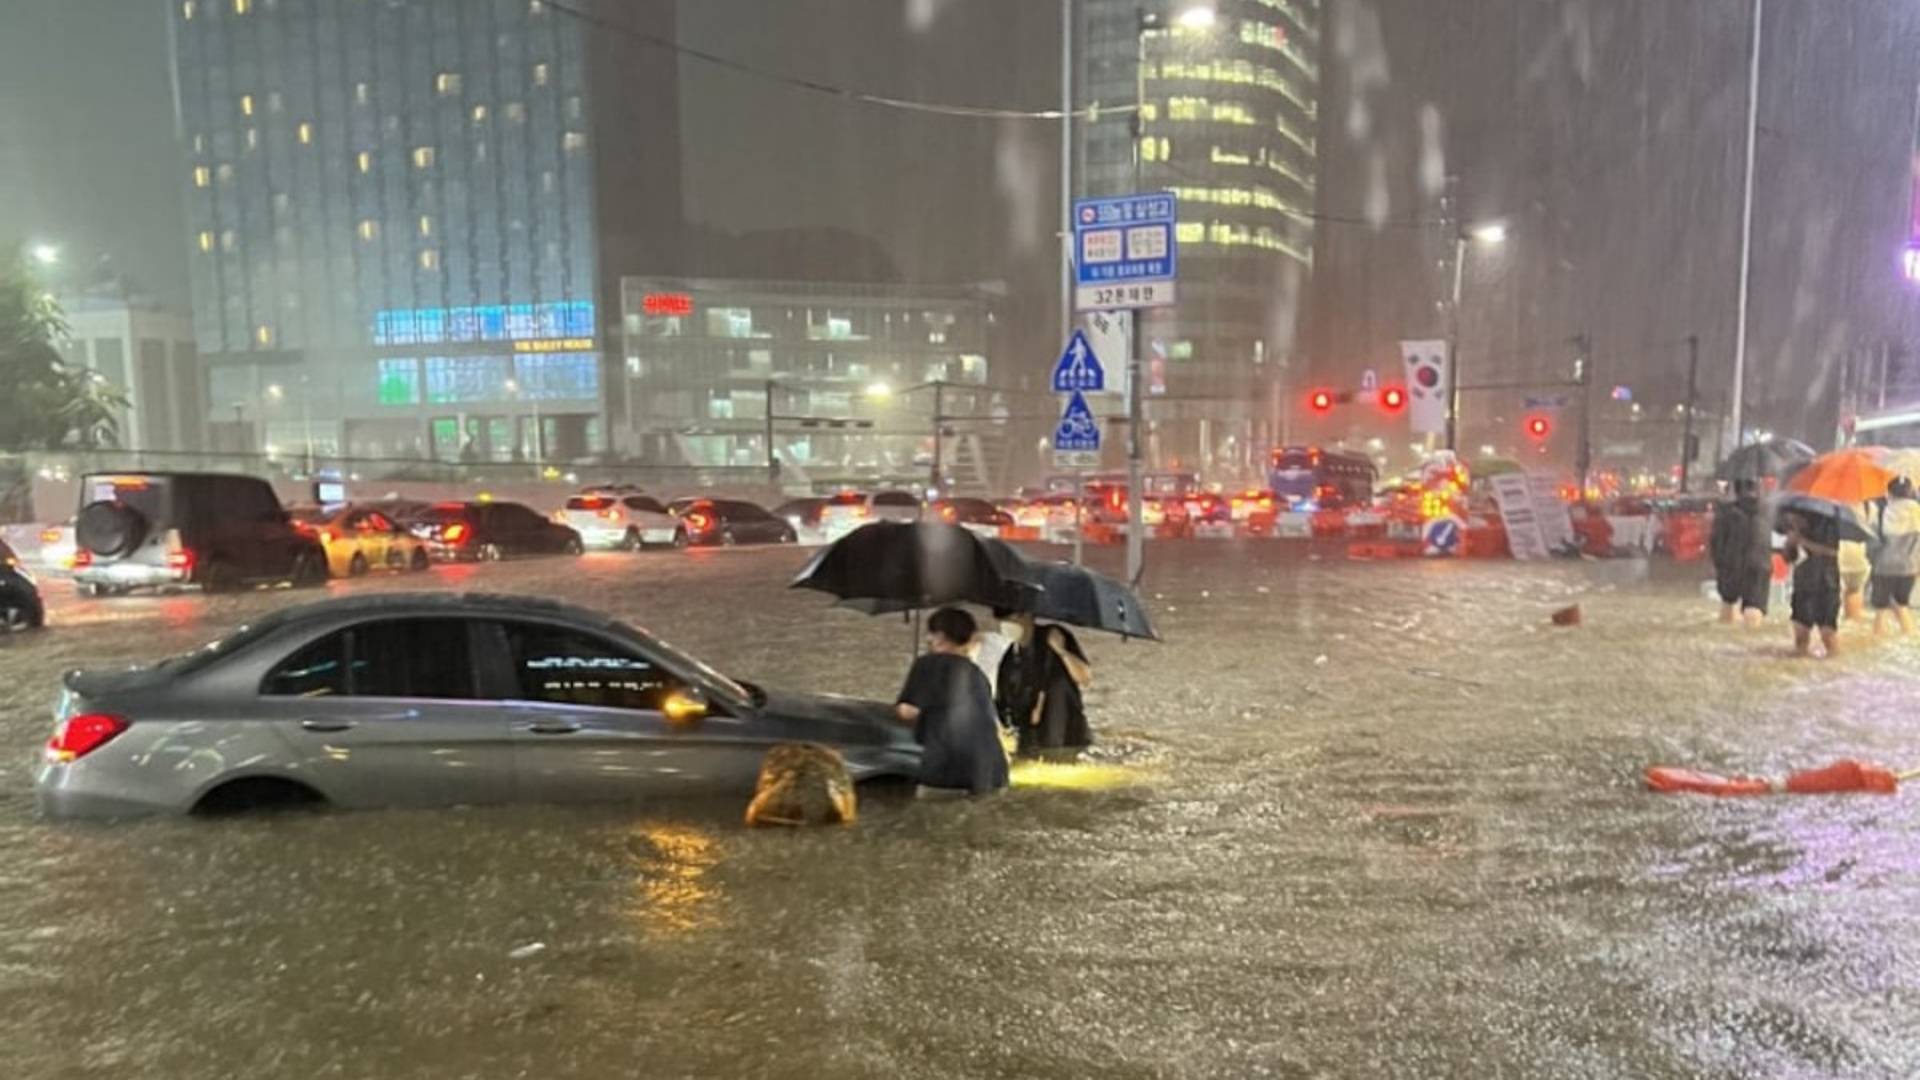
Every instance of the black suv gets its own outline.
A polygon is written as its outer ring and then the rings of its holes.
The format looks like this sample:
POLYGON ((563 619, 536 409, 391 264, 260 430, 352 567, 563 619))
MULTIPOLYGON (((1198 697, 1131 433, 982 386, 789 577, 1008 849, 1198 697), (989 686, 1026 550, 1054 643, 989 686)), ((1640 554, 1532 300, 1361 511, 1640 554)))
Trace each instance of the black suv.
POLYGON ((0 539, 0 633, 36 628, 44 624, 45 613, 35 580, 12 549, 0 539))
POLYGON ((407 519, 405 524, 416 536, 425 541, 435 558, 444 561, 491 561, 526 555, 560 554, 577 555, 584 551, 581 536, 573 528, 550 521, 523 504, 508 502, 477 502, 441 502, 407 519))
POLYGON ((259 478, 244 475, 136 472, 91 474, 82 478, 75 530, 75 580, 86 594, 97 595, 192 583, 214 591, 265 582, 284 582, 304 586, 324 584, 328 576, 326 556, 317 539, 293 524, 269 483, 259 478))

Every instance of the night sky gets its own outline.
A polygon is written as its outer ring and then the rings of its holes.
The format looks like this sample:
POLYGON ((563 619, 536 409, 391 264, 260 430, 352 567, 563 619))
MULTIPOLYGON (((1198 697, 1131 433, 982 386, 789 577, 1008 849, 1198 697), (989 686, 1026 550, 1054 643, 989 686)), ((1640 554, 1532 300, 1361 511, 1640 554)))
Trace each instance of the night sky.
MULTIPOLYGON (((1394 341, 1441 332, 1442 241, 1436 180, 1452 174, 1467 218, 1505 218, 1514 236, 1503 249, 1473 256, 1464 313, 1464 361, 1479 375, 1514 378, 1562 368, 1569 334, 1590 333, 1602 383, 1631 383, 1644 400, 1678 401, 1686 334, 1702 336, 1704 397, 1723 397, 1732 349, 1749 0, 1329 0, 1322 106, 1320 213, 1318 267, 1297 362, 1332 381, 1395 363, 1394 341)), ((1906 233, 1908 158, 1920 65, 1920 7, 1907 0, 1770 0, 1763 81, 1750 398, 1759 421, 1825 438, 1834 406, 1822 396, 1845 352, 1887 338, 1915 338, 1915 306, 1896 263, 1906 233)), ((878 241, 909 281, 1008 280, 1015 292, 1007 317, 1030 330, 1002 366, 1052 350, 1057 127, 1043 122, 935 117, 850 102, 684 61, 681 108, 689 219, 732 230, 815 225, 851 229, 878 241)), ((181 159, 173 143, 162 2, 145 0, 0 0, 0 236, 61 240, 79 265, 103 254, 150 293, 185 304, 181 159)), ((760 68, 913 99, 1038 109, 1057 105, 1058 7, 1049 0, 698 0, 681 3, 678 39, 760 68)), ((645 131, 647 103, 619 102, 621 130, 645 131)), ((658 55, 635 43, 636 64, 658 55)))

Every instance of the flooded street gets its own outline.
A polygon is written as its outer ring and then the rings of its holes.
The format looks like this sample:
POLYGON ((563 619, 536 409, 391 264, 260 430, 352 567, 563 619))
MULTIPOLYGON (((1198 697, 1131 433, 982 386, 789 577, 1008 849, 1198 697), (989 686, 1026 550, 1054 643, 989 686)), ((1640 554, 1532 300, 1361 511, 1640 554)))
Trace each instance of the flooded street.
MULTIPOLYGON (((1148 588, 1166 645, 1091 640, 1100 768, 1018 772, 1012 793, 973 804, 868 799, 853 829, 746 832, 733 805, 340 813, 257 819, 56 826, 36 820, 28 780, 61 668, 160 658, 308 594, 78 600, 56 583, 51 631, 0 645, 0 1074, 10 1077, 1216 1077, 1908 1077, 1920 1075, 1920 795, 1716 800, 1644 793, 1641 769, 1660 763, 1775 774, 1848 756, 1920 766, 1920 645, 1845 636, 1852 652, 1829 664, 1789 660, 1783 623, 1756 635, 1716 625, 1693 572, 1643 564, 1367 563, 1311 560, 1277 545, 1187 545, 1150 550, 1148 588), (1587 625, 1558 631, 1548 613, 1578 600, 1587 625)), ((908 628, 783 588, 805 555, 773 549, 520 563, 331 586, 331 593, 421 586, 545 594, 613 611, 736 674, 783 688, 891 697, 907 664, 908 628)))

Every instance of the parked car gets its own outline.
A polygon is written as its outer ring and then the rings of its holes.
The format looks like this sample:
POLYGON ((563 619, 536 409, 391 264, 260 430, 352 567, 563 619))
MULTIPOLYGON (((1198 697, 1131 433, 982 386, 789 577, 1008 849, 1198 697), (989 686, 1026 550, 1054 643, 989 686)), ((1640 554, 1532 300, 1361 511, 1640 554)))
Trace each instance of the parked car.
POLYGON ((679 521, 654 497, 642 494, 617 494, 596 491, 570 496, 563 509, 555 513, 554 520, 578 533, 586 547, 633 551, 645 547, 686 546, 687 536, 679 521))
POLYGON ((919 519, 922 509, 921 500, 911 492, 893 490, 868 493, 853 491, 841 492, 829 498, 821 513, 821 527, 828 540, 834 540, 871 521, 909 522, 919 519))
POLYGON ((808 497, 789 500, 774 508, 772 514, 786 521, 801 535, 805 536, 816 533, 821 529, 821 517, 828 500, 820 497, 808 497))
POLYGON ((688 544, 694 546, 731 546, 751 544, 792 544, 798 541, 798 532, 792 525, 755 504, 738 500, 699 498, 674 502, 675 514, 685 530, 688 544))
POLYGON ((606 801, 706 795, 743 796, 752 790, 762 757, 775 744, 807 740, 836 748, 856 780, 916 775, 920 750, 884 703, 772 692, 728 677, 639 629, 599 613, 536 598, 439 593, 356 596, 281 609, 196 652, 144 668, 71 672, 65 677, 53 732, 34 775, 39 807, 51 817, 109 817, 305 803, 351 808, 393 805, 440 806, 512 801, 606 801))
POLYGON ((302 586, 322 584, 327 578, 327 556, 318 540, 292 523, 270 484, 257 477, 229 474, 135 472, 91 474, 81 479, 74 575, 82 591, 95 596, 133 589, 195 583, 210 591, 257 583, 284 582, 302 586))
POLYGON ((950 497, 937 500, 928 507, 929 516, 943 522, 958 525, 987 536, 998 537, 1001 528, 1015 525, 1013 516, 984 499, 964 497, 950 497))
POLYGON ((333 577, 358 577, 376 568, 400 571, 424 571, 430 567, 430 557, 425 542, 402 527, 380 510, 364 505, 347 504, 337 507, 298 507, 289 512, 297 524, 304 525, 320 542, 327 555, 329 571, 333 577))
POLYGON ((0 541, 0 633, 36 628, 44 624, 44 606, 38 590, 37 582, 19 557, 4 541, 0 541))
POLYGON ((581 537, 573 528, 548 520, 521 503, 472 501, 438 503, 409 521, 409 529, 426 544, 433 557, 445 561, 497 561, 505 558, 549 554, 579 555, 584 549, 581 537))

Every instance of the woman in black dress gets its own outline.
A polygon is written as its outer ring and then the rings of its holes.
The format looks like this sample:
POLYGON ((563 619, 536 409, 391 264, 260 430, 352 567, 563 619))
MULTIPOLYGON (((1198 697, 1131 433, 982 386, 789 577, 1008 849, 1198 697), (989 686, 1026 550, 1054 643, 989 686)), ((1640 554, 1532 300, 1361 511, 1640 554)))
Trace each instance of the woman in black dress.
POLYGON ((942 793, 986 794, 1006 787, 1009 781, 1007 761, 997 735, 992 695, 987 679, 966 653, 978 630, 972 616, 954 607, 937 610, 928 621, 928 652, 915 660, 895 706, 899 720, 913 725, 922 750, 920 784, 923 794, 942 793))
POLYGON ((995 705, 1002 725, 1018 733, 1018 753, 1029 754, 1042 751, 1085 748, 1093 743, 1081 693, 1092 681, 1092 670, 1077 640, 1062 625, 1037 626, 1033 614, 995 610, 1003 633, 1013 641, 1000 662, 995 705))
POLYGON ((1826 656, 1835 656, 1838 648, 1837 627, 1842 595, 1838 555, 1840 539, 1837 519, 1791 509, 1785 516, 1787 542, 1784 553, 1788 562, 1794 564, 1791 614, 1797 655, 1809 655, 1812 632, 1818 630, 1826 656))

